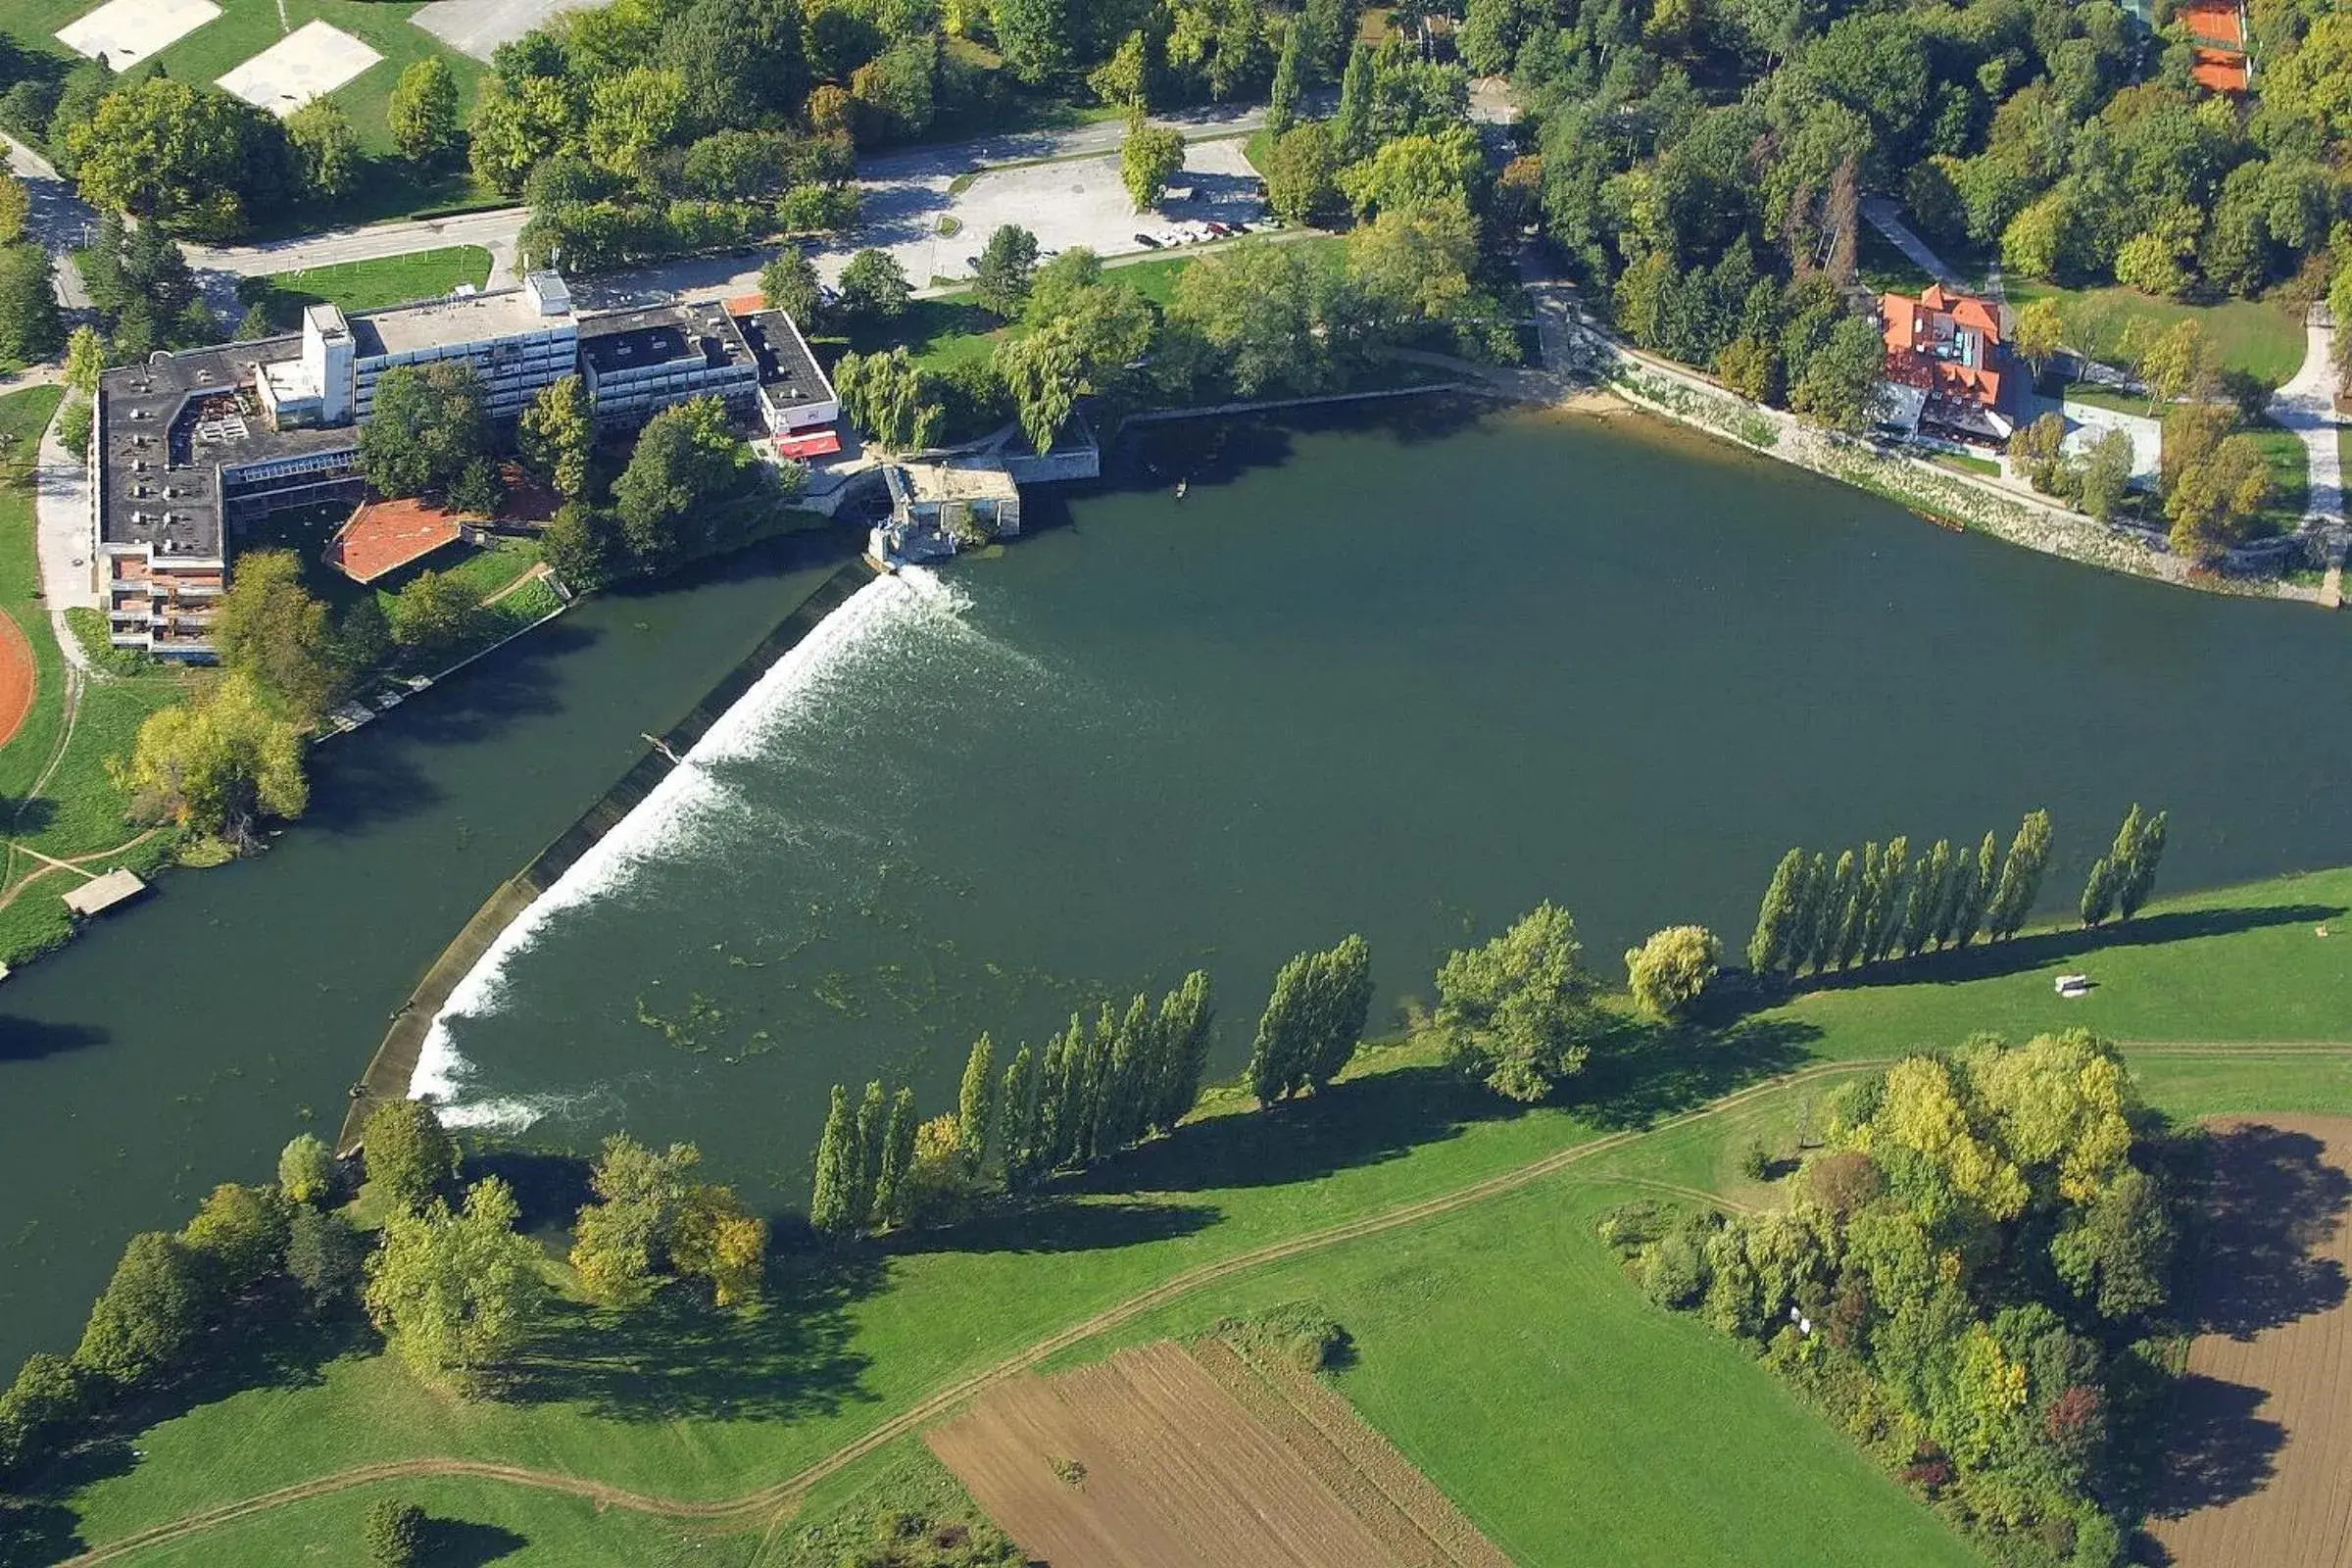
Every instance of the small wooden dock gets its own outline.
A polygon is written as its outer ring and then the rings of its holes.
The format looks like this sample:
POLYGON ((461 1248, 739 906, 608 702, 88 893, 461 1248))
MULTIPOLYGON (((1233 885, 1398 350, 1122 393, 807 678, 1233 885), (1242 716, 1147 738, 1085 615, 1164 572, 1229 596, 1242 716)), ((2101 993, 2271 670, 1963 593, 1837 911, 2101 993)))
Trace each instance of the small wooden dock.
POLYGON ((131 871, 118 867, 102 875, 92 877, 82 885, 62 895, 63 901, 77 917, 90 918, 138 897, 146 891, 146 884, 131 871))

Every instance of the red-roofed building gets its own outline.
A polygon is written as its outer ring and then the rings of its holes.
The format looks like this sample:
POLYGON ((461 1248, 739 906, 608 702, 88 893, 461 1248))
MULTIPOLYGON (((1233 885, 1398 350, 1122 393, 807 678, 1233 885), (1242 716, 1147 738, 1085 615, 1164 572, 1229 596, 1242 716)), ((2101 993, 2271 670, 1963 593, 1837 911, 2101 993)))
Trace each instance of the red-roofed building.
POLYGON ((1885 377, 1892 389, 1900 426, 1979 444, 2005 441, 2015 426, 2007 407, 2013 373, 2001 331, 1997 305, 1933 284, 1917 298, 1889 293, 1881 298, 1880 311, 1886 347, 1885 377))
POLYGON ((362 505, 328 542, 324 554, 326 564, 358 583, 369 584, 467 537, 469 518, 419 500, 406 499, 362 505))

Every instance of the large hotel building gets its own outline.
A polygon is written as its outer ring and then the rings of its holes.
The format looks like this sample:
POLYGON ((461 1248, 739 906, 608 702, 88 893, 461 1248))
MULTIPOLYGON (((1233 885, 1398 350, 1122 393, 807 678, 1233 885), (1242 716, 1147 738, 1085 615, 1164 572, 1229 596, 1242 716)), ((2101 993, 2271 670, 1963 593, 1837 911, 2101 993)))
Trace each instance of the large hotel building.
POLYGON ((628 427, 692 397, 715 394, 743 418, 760 420, 788 452, 824 450, 840 405, 796 323, 752 302, 684 304, 581 314, 556 272, 531 272, 521 285, 348 317, 329 304, 308 308, 299 334, 153 357, 146 364, 110 371, 100 381, 90 452, 94 566, 115 644, 180 659, 211 659, 210 621, 227 580, 230 533, 236 523, 273 512, 362 498, 357 440, 382 374, 393 367, 464 359, 480 378, 492 418, 513 421, 537 392, 567 374, 581 374, 601 427, 628 427))

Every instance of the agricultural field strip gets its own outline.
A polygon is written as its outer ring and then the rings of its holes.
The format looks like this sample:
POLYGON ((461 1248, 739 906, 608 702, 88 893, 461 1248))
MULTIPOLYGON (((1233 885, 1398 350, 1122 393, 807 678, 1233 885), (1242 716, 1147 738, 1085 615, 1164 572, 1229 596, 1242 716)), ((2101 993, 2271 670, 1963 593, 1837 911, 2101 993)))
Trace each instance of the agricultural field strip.
POLYGON ((1192 1347, 1192 1357, 1277 1434, 1297 1434, 1286 1440, 1334 1490, 1352 1499, 1356 1489, 1369 1488, 1389 1505, 1388 1511, 1365 1512, 1366 1521, 1402 1516, 1419 1538, 1398 1555, 1444 1568, 1510 1568, 1510 1564, 1432 1483, 1338 1395, 1305 1374, 1245 1351, 1225 1341, 1212 1339, 1192 1347))
MULTIPOLYGON (((423 1458, 354 1467, 137 1531, 70 1559, 61 1568, 89 1568, 293 1502, 376 1482, 416 1477, 469 1477, 570 1494, 634 1511, 713 1522, 777 1522, 818 1482, 942 1417, 987 1390, 1069 1348, 1216 1283, 1259 1267, 1431 1219, 1520 1189, 1593 1157, 1623 1149, 1646 1137, 1719 1115, 1789 1087, 1891 1065, 1892 1056, 1817 1063, 1759 1082, 1644 1128, 1620 1131, 1561 1150, 1465 1187, 1196 1266, 1035 1343, 1022 1350, 942 1389, 796 1474, 734 1498, 700 1500, 652 1497, 563 1473, 451 1458, 423 1458)), ((2352 1055, 2352 1043, 2299 1042, 2235 1045, 2221 1042, 2117 1043, 2128 1054, 2178 1057, 2352 1055)))

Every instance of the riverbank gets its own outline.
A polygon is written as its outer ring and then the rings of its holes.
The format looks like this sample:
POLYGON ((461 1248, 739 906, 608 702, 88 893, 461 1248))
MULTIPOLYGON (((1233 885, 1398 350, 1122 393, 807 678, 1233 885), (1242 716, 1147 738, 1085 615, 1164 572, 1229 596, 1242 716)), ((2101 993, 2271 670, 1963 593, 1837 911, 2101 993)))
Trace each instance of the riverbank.
POLYGON ((2260 560, 2276 564, 2277 548, 2242 550, 2244 570, 2215 570, 2197 566, 2136 535, 2008 485, 1941 466, 1909 452, 1823 430, 1789 413, 1745 400, 1710 380, 1619 342, 1557 293, 1538 301, 1544 315, 1546 357, 1560 353, 1559 368, 1583 375, 1638 408, 1869 492, 1945 525, 1980 532, 2013 545, 2085 564, 2204 592, 2303 603, 2333 609, 2323 589, 2254 569, 2260 560))
MULTIPOLYGON (((1298 1299, 1302 1266, 1323 1308, 1351 1323, 1358 1290, 1412 1293, 1426 1313, 1483 1298, 1459 1288, 1443 1239, 1473 1213, 1509 1212, 1522 1192, 1581 1206, 1592 1163, 1607 1156, 1609 1180, 1708 1180, 1756 1130, 1793 1127, 1805 1096, 1889 1053, 1888 1041, 1944 1045, 2033 997, 2058 1021, 2076 1018, 2048 985, 2056 965, 2086 964, 2118 981, 2156 974, 2196 1005, 2134 1035, 2126 1055, 2159 1075, 2158 1103, 2192 1111, 2251 1102, 2348 1104, 2345 1044, 2212 1045, 2265 1034, 2270 994, 2340 995, 2343 956, 2312 934, 2304 912, 2352 903, 2352 872, 2328 871, 2159 902, 2133 923, 2088 935, 2090 954, 2036 948, 2078 938, 2058 925, 1984 953, 1999 972, 1960 978, 1934 959, 1877 985, 1869 1020, 1822 1020, 1810 1000, 1597 1063, 1565 1103, 1519 1109, 1467 1091, 1420 1046, 1367 1050, 1335 1089, 1279 1112, 1280 1139, 1243 1094, 1220 1094, 1171 1139, 960 1227, 891 1244, 779 1259, 776 1298, 760 1317, 740 1319, 666 1300, 638 1313, 595 1315, 565 1300, 515 1368, 517 1397, 454 1405, 378 1350, 269 1369, 118 1436, 107 1452, 138 1451, 138 1463, 62 1472, 43 1501, 89 1561, 141 1558, 134 1542, 182 1550, 270 1543, 283 1556, 319 1540, 295 1521, 318 1497, 455 1473, 518 1491, 586 1494, 686 1527, 760 1533, 794 1513, 821 1480, 837 1495, 869 1460, 985 1388, 1046 1361, 1205 1321, 1238 1299, 1298 1299), (1386 1257, 1353 1283, 1305 1259, 1364 1257, 1367 1245, 1386 1257)), ((1677 1364, 1681 1358, 1617 1268, 1579 1265, 1560 1322, 1608 1320, 1592 1370, 1677 1364)), ((1724 1355, 1708 1371, 1759 1453, 1804 1445, 1807 1474, 1857 1470, 1802 1411, 1770 1398, 1756 1364, 1724 1355)), ((1689 1422, 1629 1429, 1600 1462, 1634 1476, 1683 1472, 1693 1439, 1689 1422)), ((576 1538, 532 1524, 511 1549, 516 1568, 564 1562, 576 1538)), ((1612 1375, 1562 1394, 1602 1421, 1612 1375)), ((1778 1504, 1762 1496, 1723 1504, 1762 1522, 1778 1504)), ((1875 1494, 1855 1479, 1831 1489, 1843 1507, 1875 1494)), ((1787 1560, 1786 1543, 1722 1561, 1787 1560)))

